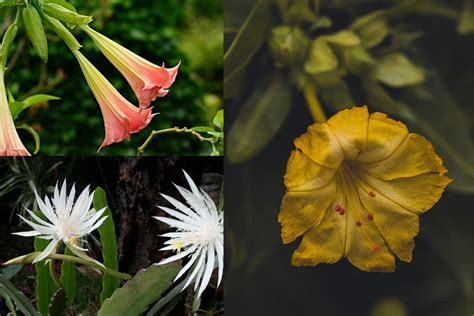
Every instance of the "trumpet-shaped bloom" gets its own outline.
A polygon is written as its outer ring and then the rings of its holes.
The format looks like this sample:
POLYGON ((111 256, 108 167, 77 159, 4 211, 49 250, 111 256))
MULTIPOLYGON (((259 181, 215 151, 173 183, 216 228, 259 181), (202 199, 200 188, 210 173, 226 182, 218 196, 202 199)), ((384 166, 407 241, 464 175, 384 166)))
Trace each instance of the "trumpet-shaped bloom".
POLYGON ((296 266, 312 266, 322 263, 334 263, 344 257, 361 270, 386 272, 395 270, 395 255, 403 261, 411 262, 415 238, 419 229, 419 215, 427 211, 438 201, 450 179, 444 175, 447 171, 429 141, 419 135, 409 132, 404 124, 388 118, 384 113, 374 113, 369 116, 367 107, 357 107, 339 112, 325 123, 311 125, 306 133, 295 140, 296 150, 291 153, 284 180, 287 191, 282 201, 280 214, 278 219, 282 226, 282 238, 285 245, 304 235, 300 245, 293 253, 292 264, 296 266))
POLYGON ((223 231, 224 221, 223 212, 218 212, 215 204, 206 192, 197 188, 195 184, 186 172, 183 171, 186 179, 191 189, 191 191, 179 186, 175 185, 178 190, 190 207, 186 206, 177 200, 169 196, 161 194, 164 198, 176 208, 176 210, 161 206, 160 208, 174 218, 162 217, 153 217, 156 219, 177 229, 177 231, 164 234, 163 237, 169 237, 169 239, 165 242, 166 246, 160 250, 176 250, 177 254, 163 260, 158 264, 165 264, 186 257, 190 257, 190 259, 179 272, 175 279, 175 281, 190 269, 192 270, 187 276, 185 284, 181 289, 182 290, 195 281, 194 291, 199 287, 198 298, 207 286, 214 268, 218 268, 218 287, 222 279, 224 262, 223 239, 223 231))
POLYGON ((21 141, 17 133, 11 113, 9 107, 6 91, 4 80, 4 71, 0 66, 0 156, 31 156, 21 141))
POLYGON ((84 31, 91 37, 97 46, 110 62, 118 69, 128 82, 137 96, 141 108, 146 108, 158 97, 164 97, 168 92, 168 90, 174 82, 178 72, 179 64, 172 68, 167 68, 155 65, 101 34, 87 26, 83 26, 84 31))
POLYGON ((87 82, 99 104, 102 112, 105 128, 105 138, 99 150, 113 143, 120 142, 124 139, 129 139, 131 133, 138 132, 147 126, 153 118, 152 107, 141 109, 135 106, 125 99, 113 86, 78 50, 73 52, 78 60, 87 82))
POLYGON ((102 216, 106 208, 97 211, 91 207, 94 193, 90 193, 89 186, 84 189, 75 202, 74 201, 76 192, 74 184, 68 196, 66 189, 66 180, 59 191, 57 184, 51 200, 47 197, 43 201, 35 191, 36 201, 44 219, 41 218, 31 211, 27 209, 28 214, 32 217, 33 221, 19 215, 24 222, 33 228, 33 231, 19 232, 13 234, 25 237, 37 236, 39 238, 51 241, 41 254, 32 262, 35 263, 44 259, 56 251, 57 246, 62 242, 77 256, 101 265, 101 263, 89 257, 86 253, 87 249, 83 248, 84 241, 83 238, 102 225, 108 216, 102 216))

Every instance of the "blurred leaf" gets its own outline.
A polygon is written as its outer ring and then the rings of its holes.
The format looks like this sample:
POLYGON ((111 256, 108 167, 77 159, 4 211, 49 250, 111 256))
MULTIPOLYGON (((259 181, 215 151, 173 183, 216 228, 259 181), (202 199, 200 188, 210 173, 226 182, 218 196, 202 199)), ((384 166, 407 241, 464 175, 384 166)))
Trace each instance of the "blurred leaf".
POLYGON ((322 38, 318 38, 313 42, 307 59, 304 65, 305 71, 310 74, 316 74, 333 70, 337 67, 338 61, 331 48, 326 41, 322 38))
POLYGON ((408 105, 397 101, 378 83, 369 79, 363 80, 362 85, 368 105, 371 107, 373 107, 379 111, 387 114, 399 117, 405 120, 414 121, 415 119, 415 114, 413 113, 408 105))
POLYGON ((49 305, 48 310, 48 315, 51 316, 62 316, 65 314, 66 308, 66 295, 65 291, 61 288, 59 288, 54 294, 49 305))
MULTIPOLYGON (((116 235, 114 222, 110 208, 109 208, 105 191, 101 187, 97 187, 94 193, 93 202, 94 209, 98 211, 105 207, 107 208, 101 217, 107 216, 107 218, 99 228, 100 239, 102 247, 103 264, 108 268, 115 271, 118 271, 118 254, 116 240, 117 240, 116 235)), ((108 274, 104 274, 102 278, 102 291, 100 297, 101 304, 102 303, 111 296, 115 290, 120 286, 120 279, 108 274)))
POLYGON ((339 76, 335 74, 328 74, 324 73, 314 77, 318 93, 323 101, 324 105, 329 106, 333 111, 338 111, 348 107, 354 106, 355 103, 353 99, 350 91, 348 86, 343 79, 339 76))
POLYGON ((158 300, 169 287, 181 267, 176 262, 164 265, 152 265, 148 268, 139 271, 132 280, 128 281, 123 287, 116 290, 110 298, 106 299, 98 313, 98 316, 107 316, 111 315, 118 316, 124 316, 141 315, 147 308, 151 304, 158 300))
POLYGON ((223 110, 219 110, 214 117, 213 122, 213 124, 219 128, 221 130, 225 129, 224 128, 224 112, 223 110))
POLYGON ((360 40, 359 36, 352 31, 350 30, 345 30, 341 31, 331 35, 321 36, 323 38, 328 42, 334 44, 345 46, 356 46, 360 44, 360 40))
POLYGON ((286 13, 287 20, 284 21, 291 23, 297 24, 310 23, 317 21, 317 18, 310 7, 309 0, 293 0, 290 5, 286 13))
POLYGON ((249 159, 259 152, 270 140, 277 132, 287 116, 290 107, 292 96, 292 89, 279 73, 270 73, 262 80, 257 83, 252 93, 241 108, 230 131, 227 149, 228 160, 233 163, 242 162, 249 159))
POLYGON ((8 266, 4 268, 1 269, 1 273, 5 278, 10 279, 14 277, 23 267, 23 265, 11 265, 13 266, 8 266))
POLYGON ((351 73, 358 74, 365 73, 373 68, 376 62, 372 57, 366 48, 361 45, 353 47, 344 47, 342 50, 342 58, 344 65, 351 73))
POLYGON ((229 92, 236 87, 241 78, 243 72, 255 54, 264 42, 267 35, 271 27, 271 11, 269 7, 269 0, 259 0, 255 5, 244 23, 240 29, 236 37, 224 56, 224 94, 225 98, 229 98, 229 92))
POLYGON ((37 154, 39 152, 41 143, 40 142, 40 138, 38 133, 30 126, 26 124, 22 124, 22 125, 15 127, 18 129, 23 129, 29 132, 33 137, 35 141, 35 149, 33 153, 33 154, 37 154))
POLYGON ((363 46, 370 48, 374 47, 381 43, 387 36, 390 32, 389 27, 384 19, 379 18, 374 20, 359 28, 357 31, 362 40, 363 46))
POLYGON ((37 316, 42 316, 36 310, 30 301, 25 295, 15 288, 13 284, 6 278, 0 274, 0 295, 8 297, 12 299, 15 303, 18 308, 26 315, 37 316))
POLYGON ((472 0, 464 0, 464 4, 459 15, 458 26, 458 32, 461 34, 469 34, 474 32, 474 1, 472 0))
POLYGON ((423 69, 415 65, 404 55, 400 53, 389 53, 377 60, 377 63, 373 73, 374 78, 392 87, 401 87, 419 84, 425 80, 425 75, 423 69))

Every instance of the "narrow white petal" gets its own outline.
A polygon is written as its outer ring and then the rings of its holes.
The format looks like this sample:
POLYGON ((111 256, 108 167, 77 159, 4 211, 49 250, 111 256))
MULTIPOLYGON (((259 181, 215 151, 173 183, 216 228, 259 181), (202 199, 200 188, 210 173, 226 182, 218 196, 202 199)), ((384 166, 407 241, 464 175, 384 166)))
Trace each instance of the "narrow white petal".
POLYGON ((188 255, 196 250, 196 247, 191 247, 177 254, 163 260, 159 262, 159 265, 161 265, 177 260, 182 258, 188 255))
POLYGON ((218 262, 218 279, 217 286, 219 286, 221 282, 223 276, 224 262, 224 254, 223 245, 219 239, 217 239, 214 244, 218 262))
POLYGON ((41 235, 41 233, 37 231, 34 230, 34 231, 17 232, 12 233, 13 235, 17 235, 25 237, 28 237, 41 235))
POLYGON ((71 215, 72 208, 74 204, 74 200, 76 192, 75 185, 74 183, 73 185, 70 192, 68 198, 67 196, 67 201, 65 209, 65 212, 69 218, 70 214, 71 215))
MULTIPOLYGON (((199 259, 196 265, 191 273, 188 278, 188 280, 183 288, 183 289, 188 287, 196 278, 196 275, 198 275, 200 270, 201 271, 204 267, 205 253, 206 252, 201 249, 201 253, 199 257, 199 259)), ((196 284, 198 281, 199 280, 196 280, 196 284)))
POLYGON ((182 222, 177 220, 164 217, 156 216, 154 218, 169 225, 180 229, 191 230, 199 230, 199 228, 198 226, 187 223, 182 222))
POLYGON ((180 270, 178 274, 175 278, 173 282, 174 282, 178 279, 192 266, 199 256, 202 250, 202 248, 199 248, 192 256, 191 258, 185 266, 180 270))
POLYGON ((25 209, 36 222, 44 226, 50 227, 53 228, 54 226, 54 225, 45 221, 37 216, 31 211, 30 210, 25 208, 25 209))
POLYGON ((88 234, 100 227, 105 221, 108 217, 109 216, 105 216, 101 218, 93 225, 93 226, 89 228, 87 234, 88 234))
POLYGON ((28 220, 22 216, 20 215, 18 215, 20 218, 37 231, 43 234, 50 234, 52 231, 52 229, 48 227, 43 226, 32 222, 33 221, 28 220))
POLYGON ((200 297, 202 293, 205 289, 209 283, 211 276, 213 269, 214 271, 215 255, 214 244, 211 242, 209 246, 208 246, 206 267, 201 283, 198 293, 198 297, 200 297))
POLYGON ((58 219, 56 215, 51 207, 48 208, 43 201, 39 196, 36 190, 34 192, 36 197, 36 201, 40 210, 51 223, 56 224, 57 224, 58 219))
POLYGON ((200 192, 199 190, 189 175, 183 169, 183 172, 188 183, 194 195, 199 196, 200 196, 200 192))
POLYGON ((42 260, 50 255, 55 249, 58 242, 57 240, 52 240, 41 254, 33 260, 33 263, 36 263, 42 260))
POLYGON ((179 210, 185 214, 193 218, 198 219, 199 219, 199 217, 193 210, 186 206, 184 204, 170 196, 163 194, 160 195, 163 197, 171 204, 179 210))
MULTIPOLYGON (((202 275, 206 267, 206 262, 204 261, 198 272, 196 276, 196 281, 194 285, 194 291, 196 291, 198 287, 202 280, 202 275)), ((206 253, 207 253, 205 249, 203 249, 202 257, 206 258, 206 253)))
POLYGON ((183 221, 186 222, 197 225, 198 223, 195 219, 191 217, 179 212, 166 207, 161 206, 157 206, 161 209, 170 215, 183 221))

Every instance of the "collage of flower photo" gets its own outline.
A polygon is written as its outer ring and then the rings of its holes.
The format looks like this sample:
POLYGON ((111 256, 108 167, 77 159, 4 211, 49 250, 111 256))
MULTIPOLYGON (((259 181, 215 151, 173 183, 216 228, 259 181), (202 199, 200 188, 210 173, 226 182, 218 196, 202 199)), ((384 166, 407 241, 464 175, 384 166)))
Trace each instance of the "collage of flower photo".
POLYGON ((262 316, 474 316, 473 274, 474 130, 474 0, 0 0, 0 316, 262 316))

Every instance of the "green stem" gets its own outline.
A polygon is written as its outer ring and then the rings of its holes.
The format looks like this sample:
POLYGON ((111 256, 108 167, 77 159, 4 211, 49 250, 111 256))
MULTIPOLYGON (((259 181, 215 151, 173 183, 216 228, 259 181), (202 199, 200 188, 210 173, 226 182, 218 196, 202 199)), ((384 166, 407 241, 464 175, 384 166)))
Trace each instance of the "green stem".
POLYGON ((202 136, 202 135, 195 131, 186 127, 182 128, 174 127, 173 128, 169 128, 161 130, 156 130, 152 131, 148 137, 142 145, 137 148, 138 155, 142 155, 144 152, 146 148, 153 139, 156 136, 161 134, 172 133, 187 133, 192 135, 202 142, 206 142, 210 143, 213 147, 213 150, 215 150, 215 140, 212 138, 207 138, 202 136))
MULTIPOLYGON (((78 257, 60 254, 51 254, 44 260, 48 259, 68 261, 75 262, 75 263, 90 266, 98 269, 105 273, 113 276, 119 278, 123 279, 128 280, 132 278, 129 274, 122 273, 96 264, 90 261, 78 257)), ((31 264, 35 258, 41 254, 41 252, 34 252, 29 254, 18 257, 3 263, 4 266, 19 264, 31 264)))

